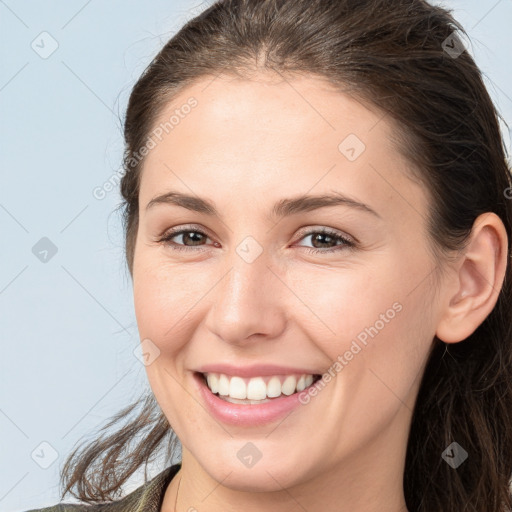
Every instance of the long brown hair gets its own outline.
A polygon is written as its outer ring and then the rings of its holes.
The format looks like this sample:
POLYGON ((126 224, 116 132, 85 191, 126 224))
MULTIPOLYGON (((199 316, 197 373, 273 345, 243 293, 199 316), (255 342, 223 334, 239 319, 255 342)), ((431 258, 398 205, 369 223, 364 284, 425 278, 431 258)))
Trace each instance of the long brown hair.
MULTIPOLYGON (((139 185, 144 158, 133 158, 147 142, 158 115, 174 96, 196 80, 221 73, 247 77, 259 71, 272 70, 289 77, 298 74, 319 76, 382 111, 396 126, 396 144, 410 163, 411 172, 422 181, 432 198, 428 221, 429 237, 433 253, 440 264, 451 251, 462 251, 478 214, 494 211, 504 222, 510 246, 512 241, 512 210, 509 198, 511 176, 496 110, 483 83, 481 73, 468 51, 462 51, 460 34, 468 35, 448 10, 428 4, 425 0, 220 0, 189 22, 169 40, 145 70, 131 91, 124 124, 125 152, 121 189, 127 266, 131 276, 138 221, 139 185)), ((511 269, 509 263, 496 306, 474 333, 461 343, 446 344, 437 339, 425 369, 414 410, 408 443, 404 476, 404 493, 410 512, 509 511, 512 506, 509 484, 512 470, 512 306, 511 269), (455 470, 442 459, 442 452, 455 440, 470 456, 455 470)), ((126 421, 137 405, 143 408, 136 418, 102 438, 69 455, 61 474, 62 496, 69 492, 87 503, 112 500, 130 475, 150 460, 164 441, 170 455, 176 447, 177 439, 152 394, 118 414, 107 427, 126 421)))

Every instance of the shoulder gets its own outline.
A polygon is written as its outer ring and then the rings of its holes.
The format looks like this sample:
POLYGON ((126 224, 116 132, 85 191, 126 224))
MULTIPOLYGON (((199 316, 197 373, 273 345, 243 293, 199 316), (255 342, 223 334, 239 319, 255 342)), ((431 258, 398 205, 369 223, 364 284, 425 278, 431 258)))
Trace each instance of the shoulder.
POLYGON ((160 508, 166 488, 174 476, 180 468, 182 464, 176 464, 167 468, 152 479, 136 489, 124 497, 118 500, 106 503, 94 504, 71 504, 61 503, 48 507, 37 509, 33 509, 25 512, 131 512, 137 510, 148 512, 160 512, 160 508))

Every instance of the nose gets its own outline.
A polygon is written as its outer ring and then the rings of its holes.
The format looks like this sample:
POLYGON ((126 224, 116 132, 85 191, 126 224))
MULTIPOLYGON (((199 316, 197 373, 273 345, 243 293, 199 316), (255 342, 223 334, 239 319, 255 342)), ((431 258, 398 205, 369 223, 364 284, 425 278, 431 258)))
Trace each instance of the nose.
POLYGON ((269 261, 264 251, 255 261, 247 262, 235 252, 230 261, 230 269, 212 291, 213 295, 212 304, 205 322, 207 328, 225 342, 235 345, 246 345, 258 340, 278 338, 286 327, 286 291, 292 295, 276 272, 269 265, 269 261))

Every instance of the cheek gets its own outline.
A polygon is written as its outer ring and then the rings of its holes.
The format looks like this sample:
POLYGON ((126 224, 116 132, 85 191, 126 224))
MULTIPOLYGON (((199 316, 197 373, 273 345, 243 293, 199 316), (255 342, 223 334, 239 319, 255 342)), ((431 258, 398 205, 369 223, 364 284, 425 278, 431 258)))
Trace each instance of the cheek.
POLYGON ((157 345, 163 354, 172 355, 181 348, 193 336, 194 323, 202 306, 207 299, 207 292, 218 281, 215 272, 206 271, 203 266, 200 274, 194 265, 178 264, 173 264, 162 259, 157 250, 148 250, 139 254, 134 265, 133 280, 133 294, 136 319, 141 339, 149 338, 157 345), (212 277, 211 284, 208 276, 212 277))
POLYGON ((292 279, 297 297, 304 297, 306 306, 298 308, 294 321, 306 331, 308 337, 326 355, 332 366, 338 360, 334 373, 344 372, 346 379, 358 381, 369 377, 368 370, 372 368, 382 373, 390 384, 405 392, 417 373, 427 353, 435 331, 432 320, 425 306, 429 290, 423 266, 418 260, 396 263, 396 259, 390 256, 383 265, 356 269, 338 269, 327 272, 309 273, 307 279, 292 279))
POLYGON ((290 278, 293 283, 290 287, 295 291, 298 297, 303 298, 304 307, 298 308, 303 319, 310 317, 308 324, 315 325, 316 333, 311 333, 314 340, 324 340, 325 346, 335 349, 338 342, 353 339, 366 328, 380 321, 380 315, 383 314, 390 318, 394 318, 399 308, 396 304, 403 294, 398 276, 377 269, 359 268, 330 269, 326 271, 316 271, 308 273, 307 279, 304 279, 304 272, 297 271, 297 276, 290 278))

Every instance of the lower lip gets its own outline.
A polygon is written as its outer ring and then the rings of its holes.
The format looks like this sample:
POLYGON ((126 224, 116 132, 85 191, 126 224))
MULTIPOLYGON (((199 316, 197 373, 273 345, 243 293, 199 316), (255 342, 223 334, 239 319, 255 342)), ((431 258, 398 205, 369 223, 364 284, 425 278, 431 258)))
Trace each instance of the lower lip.
POLYGON ((222 422, 240 426, 255 426, 264 425, 281 418, 302 404, 299 400, 299 392, 288 396, 284 395, 261 404, 234 404, 223 400, 211 392, 201 374, 194 372, 194 378, 198 384, 200 393, 208 409, 213 416, 222 422))

